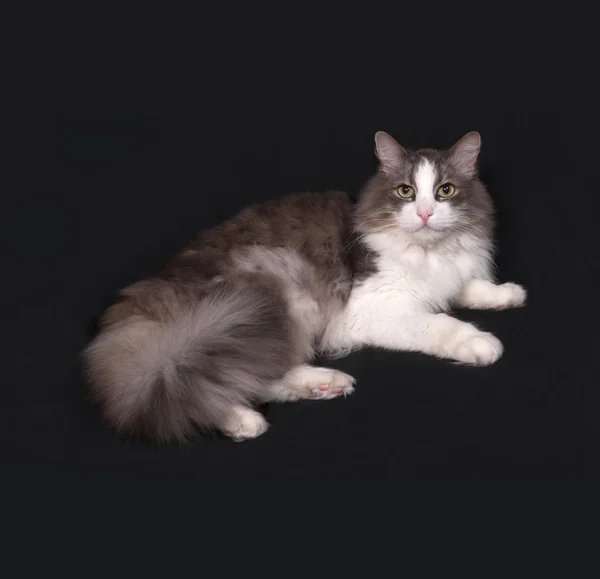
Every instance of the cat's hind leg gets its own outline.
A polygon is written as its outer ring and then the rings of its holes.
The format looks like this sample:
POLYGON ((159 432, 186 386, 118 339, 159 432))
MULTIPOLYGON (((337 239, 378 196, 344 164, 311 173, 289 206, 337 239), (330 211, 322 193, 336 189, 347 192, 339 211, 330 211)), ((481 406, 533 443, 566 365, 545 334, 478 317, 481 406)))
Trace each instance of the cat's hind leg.
POLYGON ((283 378, 268 385, 264 392, 264 401, 286 402, 304 399, 325 400, 331 399, 341 396, 346 396, 353 393, 355 380, 352 376, 333 369, 303 365, 292 368, 283 378))
MULTIPOLYGON (((306 365, 300 365, 287 372, 281 380, 275 381, 267 385, 261 396, 263 402, 287 402, 305 399, 320 400, 327 400, 351 394, 354 390, 355 379, 342 372, 331 369, 306 365)), ((268 428, 268 424, 265 418, 258 412, 249 407, 241 405, 233 405, 227 417, 219 427, 222 432, 237 442, 248 440, 262 435, 268 428)))
POLYGON ((249 407, 241 405, 233 405, 227 417, 220 426, 220 430, 226 435, 232 438, 234 441, 239 442, 255 438, 263 434, 268 428, 268 424, 265 418, 258 412, 249 407))

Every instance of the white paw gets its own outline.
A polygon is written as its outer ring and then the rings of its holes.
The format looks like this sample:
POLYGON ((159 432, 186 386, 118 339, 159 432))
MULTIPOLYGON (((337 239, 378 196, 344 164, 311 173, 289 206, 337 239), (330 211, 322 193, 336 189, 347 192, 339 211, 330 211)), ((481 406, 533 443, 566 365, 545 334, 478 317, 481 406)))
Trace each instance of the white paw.
POLYGON ((301 365, 292 369, 280 380, 268 386, 263 399, 273 401, 285 402, 307 399, 329 399, 350 394, 354 391, 354 378, 342 372, 331 369, 306 365, 301 365))
POLYGON ((512 283, 505 283, 497 287, 497 302, 494 307, 497 309, 502 309, 523 306, 526 300, 527 294, 526 290, 520 285, 512 283))
POLYGON ((329 399, 350 394, 354 391, 354 386, 355 381, 353 377, 339 371, 331 369, 304 365, 296 368, 289 372, 284 379, 285 389, 292 393, 292 399, 300 399, 304 398, 315 399, 329 399))
POLYGON ((310 390, 309 399, 331 399, 340 396, 346 396, 354 392, 354 387, 355 379, 351 376, 340 371, 323 368, 313 368, 314 373, 307 386, 310 390))
POLYGON ((257 437, 264 433, 268 428, 268 424, 262 415, 254 410, 241 406, 237 406, 232 409, 232 413, 225 424, 222 429, 224 433, 235 441, 239 442, 257 437))
POLYGON ((454 351, 454 358, 457 360, 466 364, 481 365, 490 365, 497 361, 501 356, 503 352, 503 345, 496 337, 489 333, 485 333, 481 332, 464 340, 458 344, 454 351))

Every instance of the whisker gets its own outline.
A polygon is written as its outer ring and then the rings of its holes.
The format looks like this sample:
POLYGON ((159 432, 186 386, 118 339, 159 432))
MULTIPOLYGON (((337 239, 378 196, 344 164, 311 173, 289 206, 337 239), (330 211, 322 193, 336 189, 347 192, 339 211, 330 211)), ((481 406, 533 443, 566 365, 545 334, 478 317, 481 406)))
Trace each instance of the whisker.
POLYGON ((386 230, 393 229, 393 225, 389 223, 385 225, 378 228, 367 231, 363 233, 351 241, 342 251, 347 252, 357 243, 363 239, 366 236, 373 233, 378 233, 386 230))

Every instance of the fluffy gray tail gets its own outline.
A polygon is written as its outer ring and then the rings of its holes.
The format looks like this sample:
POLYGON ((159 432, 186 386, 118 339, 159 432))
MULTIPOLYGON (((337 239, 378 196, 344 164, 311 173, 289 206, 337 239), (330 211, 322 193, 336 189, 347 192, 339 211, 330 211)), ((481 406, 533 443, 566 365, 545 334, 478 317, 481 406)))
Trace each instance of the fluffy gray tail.
POLYGON ((218 428, 226 419, 233 404, 247 404, 260 397, 261 390, 271 381, 280 378, 294 363, 293 330, 285 302, 281 297, 265 288, 241 287, 224 284, 221 288, 191 305, 178 308, 178 315, 161 321, 140 315, 132 315, 105 328, 91 344, 84 354, 93 395, 102 405, 107 420, 121 433, 143 435, 160 441, 185 440, 198 428, 218 428))

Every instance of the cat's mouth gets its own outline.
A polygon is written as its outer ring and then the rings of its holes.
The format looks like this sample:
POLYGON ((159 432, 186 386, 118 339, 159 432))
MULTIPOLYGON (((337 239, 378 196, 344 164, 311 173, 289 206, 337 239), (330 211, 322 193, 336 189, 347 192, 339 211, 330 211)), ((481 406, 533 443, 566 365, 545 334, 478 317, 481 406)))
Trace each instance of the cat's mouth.
POLYGON ((427 236, 443 234, 444 228, 440 228, 436 226, 432 226, 431 224, 421 224, 413 233, 427 236))

